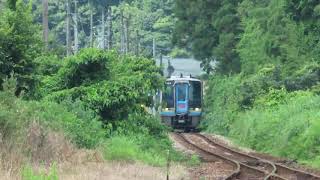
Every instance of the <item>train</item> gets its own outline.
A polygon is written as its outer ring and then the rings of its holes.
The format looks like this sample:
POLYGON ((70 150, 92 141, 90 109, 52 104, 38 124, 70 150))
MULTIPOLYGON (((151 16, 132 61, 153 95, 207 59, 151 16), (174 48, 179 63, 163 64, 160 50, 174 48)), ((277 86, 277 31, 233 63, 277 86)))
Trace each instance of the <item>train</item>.
POLYGON ((203 84, 201 80, 191 76, 183 76, 182 74, 179 76, 172 76, 166 79, 165 87, 161 94, 161 108, 160 115, 162 123, 175 129, 181 129, 186 131, 197 130, 201 121, 202 114, 203 98, 203 84))

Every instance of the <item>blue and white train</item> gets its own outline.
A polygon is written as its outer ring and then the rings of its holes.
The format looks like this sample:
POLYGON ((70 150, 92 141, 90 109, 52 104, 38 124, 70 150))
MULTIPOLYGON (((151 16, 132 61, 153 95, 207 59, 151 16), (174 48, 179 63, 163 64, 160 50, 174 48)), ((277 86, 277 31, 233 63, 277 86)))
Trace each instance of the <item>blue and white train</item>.
POLYGON ((202 104, 203 92, 202 81, 191 76, 182 76, 173 76, 167 79, 164 91, 162 93, 162 105, 160 114, 162 122, 163 123, 175 129, 182 129, 188 131, 197 129, 198 126, 201 120, 202 112, 202 104))

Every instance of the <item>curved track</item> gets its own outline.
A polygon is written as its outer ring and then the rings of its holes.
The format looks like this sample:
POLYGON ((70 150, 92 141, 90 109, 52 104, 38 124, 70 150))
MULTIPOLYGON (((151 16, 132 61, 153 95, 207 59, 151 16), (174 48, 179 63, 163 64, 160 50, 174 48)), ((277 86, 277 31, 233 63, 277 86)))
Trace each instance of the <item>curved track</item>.
POLYGON ((247 154, 230 148, 224 145, 218 143, 212 140, 204 135, 196 133, 187 134, 181 133, 174 133, 174 135, 187 144, 194 150, 201 154, 201 156, 211 156, 215 158, 223 161, 233 166, 234 167, 234 171, 224 179, 243 179, 249 180, 253 179, 274 180, 320 180, 319 176, 303 171, 293 169, 284 165, 276 163, 247 154))

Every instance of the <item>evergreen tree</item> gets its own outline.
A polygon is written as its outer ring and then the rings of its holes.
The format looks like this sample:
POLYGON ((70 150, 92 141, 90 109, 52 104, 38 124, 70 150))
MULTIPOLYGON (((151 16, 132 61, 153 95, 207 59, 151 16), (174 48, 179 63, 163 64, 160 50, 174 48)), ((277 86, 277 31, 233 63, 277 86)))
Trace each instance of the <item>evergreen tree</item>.
POLYGON ((206 71, 210 71, 210 62, 214 61, 218 62, 216 70, 222 73, 238 72, 240 71, 239 58, 235 49, 241 32, 240 24, 240 20, 237 14, 237 7, 240 0, 234 1, 230 0, 190 1, 176 0, 175 9, 175 14, 178 20, 175 27, 174 43, 184 47, 190 47, 195 57, 201 60, 206 71))
POLYGON ((10 77, 13 72, 17 80, 17 89, 16 94, 19 95, 22 91, 30 92, 31 94, 35 87, 36 79, 34 73, 35 68, 34 59, 41 54, 41 48, 42 46, 41 41, 40 30, 39 26, 34 24, 32 15, 31 14, 31 5, 25 4, 23 0, 14 1, 12 0, 8 2, 9 7, 0 12, 0 81, 0 86, 2 85, 3 81, 6 77, 10 77))

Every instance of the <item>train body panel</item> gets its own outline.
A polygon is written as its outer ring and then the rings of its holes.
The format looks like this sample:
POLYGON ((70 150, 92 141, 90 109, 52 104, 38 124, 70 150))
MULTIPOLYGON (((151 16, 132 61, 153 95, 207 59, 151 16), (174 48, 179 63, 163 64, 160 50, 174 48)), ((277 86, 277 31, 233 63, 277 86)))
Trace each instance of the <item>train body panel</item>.
POLYGON ((162 94, 162 106, 160 114, 162 122, 167 125, 175 129, 196 129, 201 121, 202 111, 202 95, 203 97, 202 88, 202 82, 198 79, 187 76, 189 77, 184 76, 176 77, 175 76, 168 79, 167 78, 165 91, 162 94))

